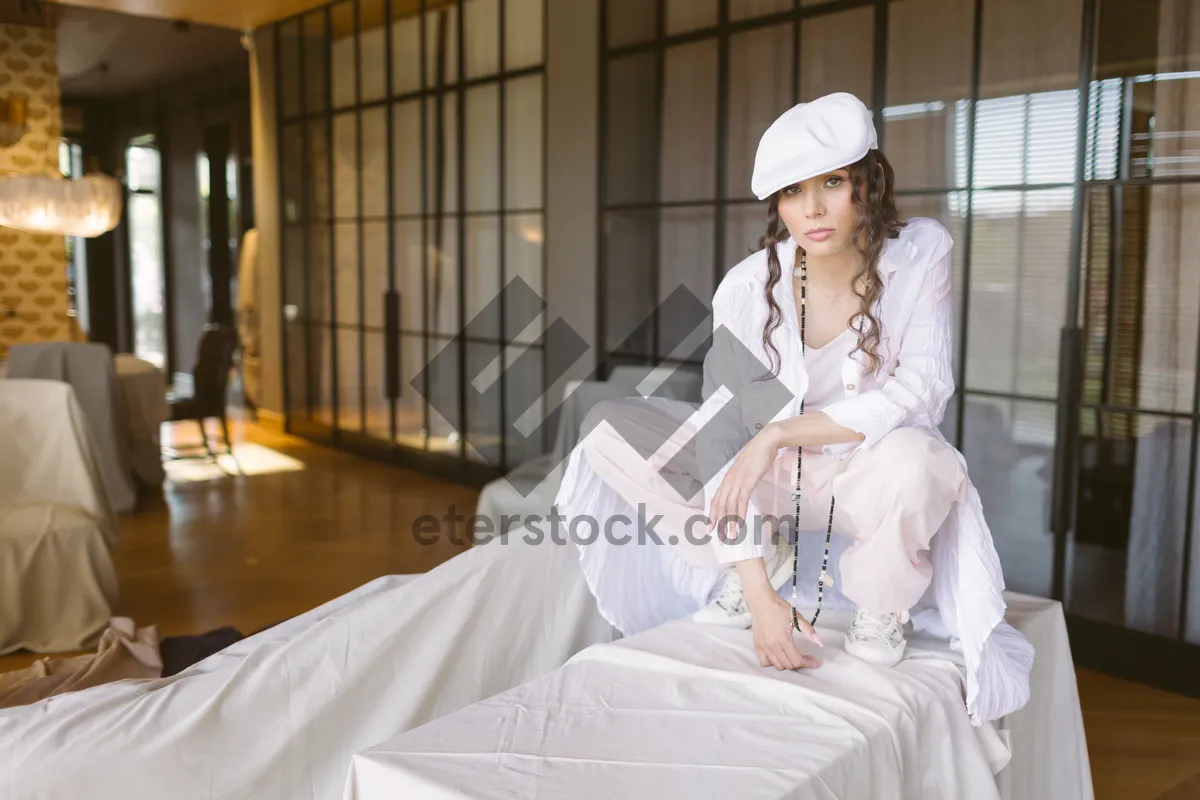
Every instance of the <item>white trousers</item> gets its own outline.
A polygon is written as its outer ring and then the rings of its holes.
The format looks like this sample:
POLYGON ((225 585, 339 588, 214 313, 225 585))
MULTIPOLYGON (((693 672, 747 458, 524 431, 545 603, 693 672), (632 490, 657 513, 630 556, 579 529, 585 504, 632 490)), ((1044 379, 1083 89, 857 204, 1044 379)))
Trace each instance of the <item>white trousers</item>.
MULTIPOLYGON (((933 578, 928 552, 932 538, 966 490, 966 475, 952 447, 922 428, 897 428, 874 444, 842 460, 822 454, 819 448, 803 449, 800 509, 796 530, 824 532, 828 523, 831 497, 835 497, 833 531, 854 541, 840 560, 841 592, 860 608, 877 613, 906 611, 918 603, 933 578)), ((695 460, 678 456, 665 468, 645 456, 653 447, 638 444, 662 441, 681 421, 652 404, 635 399, 601 402, 593 412, 603 419, 620 419, 620 430, 601 424, 580 444, 591 468, 634 509, 643 508, 646 515, 663 517, 657 531, 693 567, 723 569, 715 533, 708 536, 701 481, 687 473, 695 470, 695 460)), ((744 536, 754 536, 756 528, 764 543, 772 532, 781 531, 779 520, 794 518, 797 509, 790 497, 795 488, 797 448, 783 448, 753 494, 763 520, 746 520, 744 536)))

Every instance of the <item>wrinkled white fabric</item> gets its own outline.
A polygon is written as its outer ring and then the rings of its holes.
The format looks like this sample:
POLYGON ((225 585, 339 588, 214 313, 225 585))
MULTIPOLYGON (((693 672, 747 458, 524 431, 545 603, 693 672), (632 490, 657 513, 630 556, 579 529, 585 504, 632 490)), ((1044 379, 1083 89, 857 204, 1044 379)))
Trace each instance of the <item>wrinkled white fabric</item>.
POLYGON ((22 649, 43 653, 65 652, 89 648, 105 629, 117 598, 118 586, 110 552, 117 540, 117 523, 105 491, 101 467, 88 420, 71 385, 60 381, 9 379, 0 383, 0 654, 22 649))
MULTIPOLYGON (((881 370, 867 376, 867 355, 855 351, 842 366, 845 396, 821 409, 837 423, 865 435, 862 442, 824 447, 824 453, 839 458, 873 446, 896 426, 920 426, 945 442, 937 426, 954 391, 951 268, 952 238, 942 225, 928 218, 910 218, 897 239, 887 241, 878 270, 885 286, 874 314, 880 322, 881 370)), ((762 425, 798 415, 809 386, 801 348, 791 277, 797 243, 791 238, 776 248, 783 275, 772 291, 784 319, 771 337, 782 363, 777 381, 754 381, 772 363, 761 336, 770 311, 764 295, 769 270, 766 250, 757 251, 728 272, 713 298, 713 345, 705 359, 703 401, 663 449, 678 448, 695 438, 697 458, 705 467, 704 505, 706 509, 737 454, 762 425), (791 396, 780 402, 780 383, 791 396)), ((913 620, 919 629, 952 637, 963 652, 967 670, 966 706, 976 726, 1017 710, 1028 701, 1033 648, 1004 622, 1003 575, 976 489, 968 483, 965 501, 956 503, 934 539, 930 556, 934 569, 933 581, 913 620)), ((566 516, 588 515, 599 520, 620 503, 592 473, 576 447, 555 501, 566 516)), ((732 544, 713 539, 720 563, 727 563, 762 556, 762 543, 749 535, 732 544)), ((749 519, 764 514, 752 497, 747 513, 749 519)), ((651 586, 643 599, 655 598, 651 586)), ((965 471, 965 459, 955 451, 965 471)))
POLYGON ((174 676, 165 679, 118 682, 0 712, 0 797, 27 800, 264 800, 333 800, 340 795, 353 752, 552 670, 585 646, 610 640, 616 633, 599 615, 578 570, 573 547, 515 535, 464 552, 423 575, 380 578, 317 609, 248 638, 174 676))
POLYGON ((617 642, 589 647, 550 674, 415 729, 358 754, 352 763, 344 800, 543 797, 651 799, 683 797, 786 798, 793 800, 892 798, 963 800, 1089 800, 1092 796, 1081 718, 1059 603, 1016 596, 1019 613, 1012 621, 1049 653, 1037 687, 1039 702, 996 725, 972 727, 963 711, 961 657, 941 640, 913 636, 906 660, 893 669, 871 666, 843 652, 840 633, 850 621, 847 611, 822 616, 820 623, 826 646, 819 650, 797 638, 798 646, 825 659, 821 668, 787 672, 760 666, 750 645, 751 632, 677 620, 617 642))

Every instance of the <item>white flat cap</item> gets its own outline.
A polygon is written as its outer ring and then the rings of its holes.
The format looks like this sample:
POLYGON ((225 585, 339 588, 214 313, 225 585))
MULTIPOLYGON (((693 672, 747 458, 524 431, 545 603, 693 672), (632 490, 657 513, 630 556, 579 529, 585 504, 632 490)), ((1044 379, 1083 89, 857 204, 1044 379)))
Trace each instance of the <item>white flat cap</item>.
POLYGON ((756 198, 763 200, 785 187, 856 162, 877 146, 877 136, 870 110, 854 95, 847 93, 834 93, 794 106, 779 117, 762 136, 756 154, 751 187, 756 198))

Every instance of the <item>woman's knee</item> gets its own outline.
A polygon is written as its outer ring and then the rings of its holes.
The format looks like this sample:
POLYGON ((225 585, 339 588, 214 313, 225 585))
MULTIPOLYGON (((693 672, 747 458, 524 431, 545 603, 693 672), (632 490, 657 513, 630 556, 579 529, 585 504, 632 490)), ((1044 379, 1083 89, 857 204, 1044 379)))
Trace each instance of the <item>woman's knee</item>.
POLYGON ((965 481, 966 473, 955 449, 928 430, 914 427, 902 427, 892 430, 861 456, 869 452, 872 471, 880 470, 883 485, 893 487, 899 491, 922 495, 936 488, 957 495, 965 481))

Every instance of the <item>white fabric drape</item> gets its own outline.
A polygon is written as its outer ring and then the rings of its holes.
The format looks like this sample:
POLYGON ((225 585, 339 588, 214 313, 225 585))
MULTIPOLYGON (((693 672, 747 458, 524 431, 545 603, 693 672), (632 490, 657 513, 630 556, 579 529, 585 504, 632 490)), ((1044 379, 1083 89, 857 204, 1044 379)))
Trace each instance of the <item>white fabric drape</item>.
POLYGON ((243 640, 175 676, 159 680, 119 682, 0 712, 0 791, 5 797, 107 800, 259 800, 263 798, 334 800, 340 796, 352 755, 370 745, 543 674, 588 645, 611 640, 616 634, 599 615, 578 568, 574 547, 512 535, 460 554, 423 575, 383 577, 301 616, 243 640))
POLYGON ((101 477, 112 508, 119 513, 133 510, 137 499, 130 466, 129 443, 125 433, 128 429, 127 413, 118 384, 111 350, 104 344, 48 342, 22 345, 11 348, 8 375, 9 379, 34 379, 63 381, 72 385, 87 419, 97 458, 102 466, 101 477))
POLYGON ((874 667, 847 655, 837 644, 849 621, 849 613, 823 615, 819 625, 826 632, 822 668, 794 671, 764 670, 753 657, 749 632, 677 620, 615 643, 590 646, 552 673, 372 747, 353 759, 344 799, 501 797, 639 798, 736 797, 830 800, 837 798, 1088 800, 1093 796, 1084 732, 1061 605, 1053 601, 1009 594, 1009 621, 1038 647, 1039 659, 1034 678, 1034 703, 994 726, 971 728, 961 710, 962 659, 939 640, 913 639, 906 660, 894 669, 874 667))
POLYGON ((107 625, 118 588, 109 549, 116 543, 116 521, 106 494, 90 427, 71 386, 60 381, 0 380, 0 517, 0 654, 24 648, 36 652, 61 652, 86 648, 107 625))

